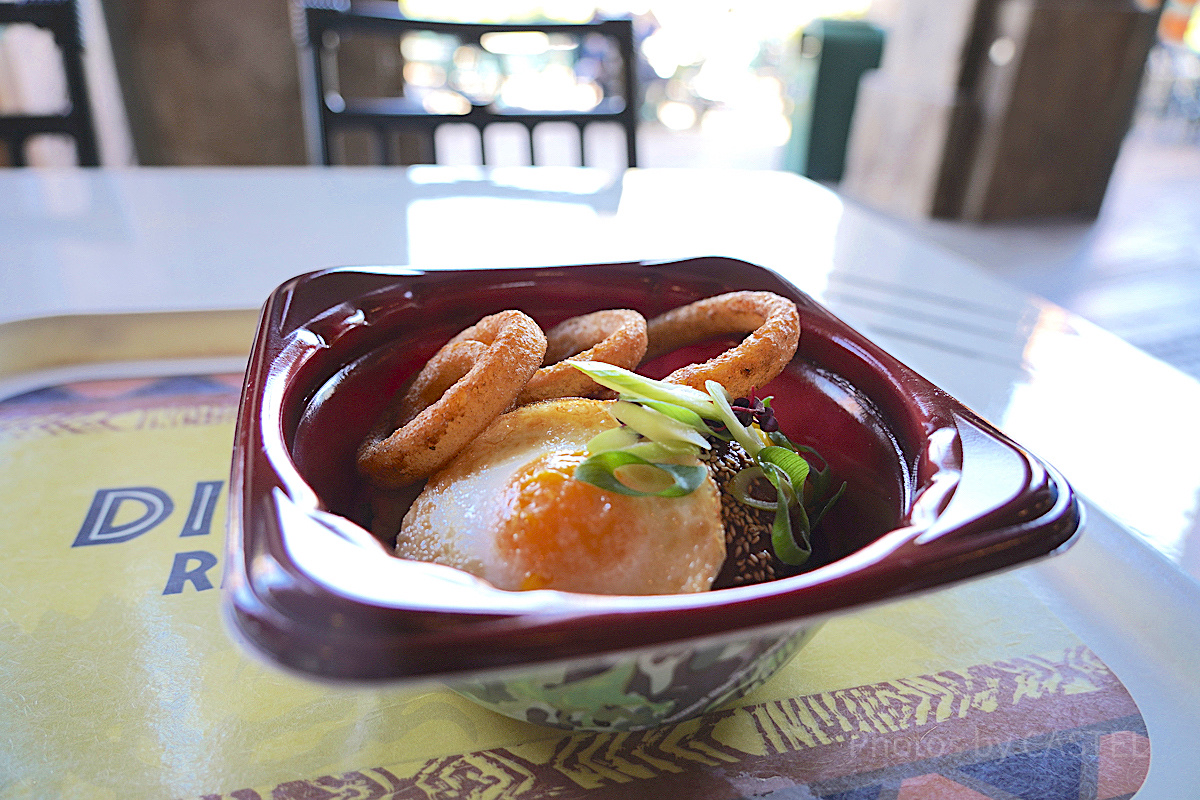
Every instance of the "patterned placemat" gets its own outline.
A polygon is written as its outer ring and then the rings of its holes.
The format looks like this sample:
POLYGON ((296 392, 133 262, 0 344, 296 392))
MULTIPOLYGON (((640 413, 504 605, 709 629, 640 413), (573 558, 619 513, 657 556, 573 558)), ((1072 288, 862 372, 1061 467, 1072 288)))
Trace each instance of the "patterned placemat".
POLYGON ((508 720, 437 686, 369 690, 319 685, 258 662, 232 643, 221 619, 220 590, 226 487, 240 376, 229 374, 80 382, 43 388, 0 401, 0 544, 0 795, 10 797, 370 798, 748 798, 856 800, 1117 798, 1131 796, 1146 778, 1150 746, 1139 710, 1116 676, 1010 573, 831 620, 776 678, 735 705, 687 723, 636 733, 567 733, 508 720))

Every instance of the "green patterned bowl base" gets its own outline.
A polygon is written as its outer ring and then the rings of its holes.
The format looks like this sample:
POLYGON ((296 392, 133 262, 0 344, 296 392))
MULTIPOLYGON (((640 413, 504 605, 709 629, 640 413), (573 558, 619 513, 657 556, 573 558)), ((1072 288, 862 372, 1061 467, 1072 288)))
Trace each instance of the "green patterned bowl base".
POLYGON ((571 730, 612 731, 634 731, 682 722, 718 708, 756 688, 778 672, 815 633, 819 624, 806 628, 723 644, 679 647, 623 657, 613 662, 553 666, 499 680, 450 684, 451 689, 488 708, 518 720, 571 730))

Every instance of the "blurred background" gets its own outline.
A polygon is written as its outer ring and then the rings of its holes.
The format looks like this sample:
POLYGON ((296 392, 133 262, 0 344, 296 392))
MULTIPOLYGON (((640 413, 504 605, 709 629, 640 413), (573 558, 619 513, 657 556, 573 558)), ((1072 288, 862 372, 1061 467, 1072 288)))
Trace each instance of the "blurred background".
MULTIPOLYGON (((920 232, 1009 281, 1078 313, 1200 378, 1200 24, 1194 0, 619 0, 388 0, 385 5, 409 17, 450 21, 520 23, 633 20, 636 97, 625 99, 609 45, 593 36, 508 37, 474 46, 434 32, 389 36, 344 34, 309 43, 300 0, 77 0, 78 27, 97 161, 102 166, 257 166, 318 164, 306 61, 315 43, 332 71, 323 97, 331 104, 398 95, 429 114, 466 114, 473 105, 570 113, 599 109, 614 99, 636 106, 637 167, 785 169, 823 183, 853 202, 920 232)), ((55 115, 70 105, 63 39, 2 12, 40 4, 0 0, 0 120, 6 115, 55 115)), ((617 172, 627 165, 616 123, 589 130, 587 148, 567 134, 539 138, 538 163, 568 164, 586 148, 592 166, 617 172)), ((0 142, 0 165, 71 166, 82 160, 77 142, 66 135, 31 136, 16 153, 0 142)), ((438 130, 439 163, 480 163, 484 147, 467 125, 438 130)), ((531 163, 523 132, 499 130, 488 146, 490 164, 531 163)), ((336 142, 338 164, 368 164, 372 145, 347 134, 336 142)), ((400 163, 421 162, 423 154, 399 141, 400 163)), ((308 4, 343 9, 350 0, 309 0, 308 4)))

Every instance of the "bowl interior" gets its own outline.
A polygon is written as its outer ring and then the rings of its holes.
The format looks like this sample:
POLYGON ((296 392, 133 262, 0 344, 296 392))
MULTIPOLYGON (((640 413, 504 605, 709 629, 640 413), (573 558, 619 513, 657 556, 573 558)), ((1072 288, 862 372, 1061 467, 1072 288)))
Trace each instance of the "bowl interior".
MULTIPOLYGON (((847 491, 813 533, 813 557, 806 567, 814 569, 858 550, 903 523, 911 493, 911 465, 916 459, 873 399, 836 370, 836 365, 815 363, 813 352, 801 350, 778 378, 760 392, 774 398, 773 405, 783 429, 795 442, 815 448, 827 461, 836 486, 845 480, 847 491)), ((439 294, 435 325, 415 330, 399 330, 365 352, 330 352, 343 366, 315 388, 290 395, 284 409, 291 457, 301 477, 314 490, 325 509, 371 529, 369 490, 354 466, 355 451, 389 400, 451 336, 497 308, 480 309, 477 291, 466 286, 460 293, 449 290, 439 294)), ((618 299, 647 315, 662 310, 648 298, 604 298, 591 291, 585 303, 531 286, 529 291, 510 291, 505 303, 530 315, 545 329, 574 314, 612 307, 618 299)), ((704 360, 737 343, 730 339, 717 339, 686 347, 641 366, 640 373, 661 378, 680 365, 704 360)), ((817 325, 806 331, 806 344, 816 344, 824 331, 817 325)), ((388 291, 375 299, 387 303, 388 291)), ((813 309, 804 309, 811 322, 813 309)), ((382 541, 390 549, 395 541, 382 541)))

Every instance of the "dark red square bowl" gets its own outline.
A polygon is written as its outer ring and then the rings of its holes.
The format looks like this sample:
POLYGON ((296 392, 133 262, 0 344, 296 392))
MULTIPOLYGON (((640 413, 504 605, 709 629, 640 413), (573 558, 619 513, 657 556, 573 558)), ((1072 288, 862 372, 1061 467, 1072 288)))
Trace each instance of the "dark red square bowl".
MULTIPOLYGON (((1067 547, 1080 528, 1080 509, 1071 489, 1056 472, 775 274, 758 266, 722 257, 667 263, 631 263, 524 269, 426 272, 401 268, 345 268, 305 274, 279 287, 264 305, 241 402, 232 467, 225 605, 235 635, 251 650, 282 667, 329 681, 403 682, 436 679, 514 717, 571 728, 632 729, 687 719, 729 701, 771 676, 829 616, 1009 568, 1067 547), (697 299, 733 290, 768 290, 795 300, 803 326, 798 351, 786 371, 766 388, 790 437, 819 450, 848 490, 816 531, 813 569, 770 583, 684 595, 638 597, 503 591, 453 568, 398 559, 364 527, 353 453, 387 400, 448 338, 487 314, 516 307, 547 327, 568 317, 604 308, 632 308, 649 317, 697 299)), ((647 375, 665 374, 675 361, 702 358, 729 343, 712 342, 644 366, 647 375)))

